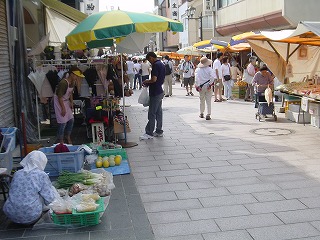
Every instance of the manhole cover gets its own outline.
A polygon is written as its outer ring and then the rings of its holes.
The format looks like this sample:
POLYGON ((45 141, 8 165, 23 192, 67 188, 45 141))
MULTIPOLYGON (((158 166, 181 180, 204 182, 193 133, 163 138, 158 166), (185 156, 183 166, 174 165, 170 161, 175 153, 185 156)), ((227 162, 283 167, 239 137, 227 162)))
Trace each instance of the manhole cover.
POLYGON ((259 135, 270 136, 277 136, 288 135, 294 133, 294 130, 289 129, 277 128, 257 128, 259 129, 254 129, 249 132, 259 135))

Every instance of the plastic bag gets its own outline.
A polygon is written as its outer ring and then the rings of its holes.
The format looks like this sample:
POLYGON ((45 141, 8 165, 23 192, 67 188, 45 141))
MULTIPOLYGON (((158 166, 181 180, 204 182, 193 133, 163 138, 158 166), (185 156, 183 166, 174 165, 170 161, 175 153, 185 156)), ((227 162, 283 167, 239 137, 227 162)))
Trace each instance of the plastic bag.
POLYGON ((71 199, 70 197, 66 197, 65 199, 61 197, 57 197, 53 202, 48 205, 56 214, 63 214, 72 213, 73 204, 71 199))
POLYGON ((265 98, 268 104, 269 107, 270 103, 271 102, 273 101, 272 97, 273 99, 272 92, 272 91, 270 87, 268 86, 265 90, 265 98))
POLYGON ((138 99, 138 103, 142 104, 144 107, 149 106, 149 96, 147 87, 143 87, 140 95, 138 99))

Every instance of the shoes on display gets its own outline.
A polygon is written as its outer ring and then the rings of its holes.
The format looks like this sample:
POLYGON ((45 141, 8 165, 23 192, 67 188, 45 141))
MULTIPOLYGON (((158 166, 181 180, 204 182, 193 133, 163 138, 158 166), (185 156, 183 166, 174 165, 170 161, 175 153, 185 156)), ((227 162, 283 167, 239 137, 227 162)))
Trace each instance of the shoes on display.
POLYGON ((211 116, 209 114, 207 115, 206 116, 206 120, 211 120, 211 116))
POLYGON ((145 133, 146 134, 144 134, 138 138, 140 139, 138 140, 144 140, 153 139, 153 136, 149 135, 145 133))
POLYGON ((190 92, 190 95, 193 96, 194 96, 193 92, 190 92))
POLYGON ((204 118, 204 114, 202 112, 199 116, 200 118, 204 118))
POLYGON ((163 133, 159 133, 155 132, 153 134, 154 137, 163 137, 163 133))

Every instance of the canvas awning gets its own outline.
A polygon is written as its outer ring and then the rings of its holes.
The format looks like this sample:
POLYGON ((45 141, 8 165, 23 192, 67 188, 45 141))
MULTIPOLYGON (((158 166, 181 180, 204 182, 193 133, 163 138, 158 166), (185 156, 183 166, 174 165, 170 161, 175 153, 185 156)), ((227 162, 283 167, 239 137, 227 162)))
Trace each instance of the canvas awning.
POLYGON ((65 42, 65 37, 76 27, 78 23, 85 19, 87 15, 81 12, 76 9, 56 0, 41 0, 41 1, 45 7, 45 18, 46 34, 50 32, 49 44, 55 46, 60 46, 61 42, 65 42))
POLYGON ((262 31, 258 33, 242 34, 232 38, 239 40, 246 39, 256 53, 260 58, 263 61, 267 64, 270 69, 281 82, 284 82, 286 75, 286 67, 289 62, 292 65, 293 77, 290 78, 290 82, 295 81, 301 81, 308 75, 310 78, 316 74, 320 74, 320 27, 320 22, 300 22, 295 30, 269 31, 262 31))

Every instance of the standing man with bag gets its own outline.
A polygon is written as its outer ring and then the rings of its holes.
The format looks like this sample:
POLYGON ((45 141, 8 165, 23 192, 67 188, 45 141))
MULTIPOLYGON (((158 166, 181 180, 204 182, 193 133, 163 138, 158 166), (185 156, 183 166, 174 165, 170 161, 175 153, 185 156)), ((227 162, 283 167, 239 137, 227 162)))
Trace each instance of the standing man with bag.
POLYGON ((223 53, 222 52, 218 52, 217 54, 217 58, 215 60, 213 64, 213 68, 215 73, 214 88, 214 92, 215 102, 222 102, 222 86, 223 88, 222 81, 222 73, 221 66, 222 68, 221 61, 223 57, 223 53))
POLYGON ((202 57, 199 63, 195 72, 195 84, 196 88, 199 93, 200 103, 200 113, 199 117, 204 119, 205 104, 206 102, 207 107, 207 111, 206 120, 210 120, 211 118, 211 101, 213 92, 212 87, 214 80, 215 76, 214 71, 210 66, 212 64, 212 60, 211 60, 206 57, 202 57))
POLYGON ((173 65, 171 61, 170 60, 168 55, 166 55, 163 62, 165 66, 165 74, 164 87, 164 91, 165 97, 173 96, 172 95, 172 79, 173 65))
POLYGON ((244 100, 247 101, 254 101, 254 88, 252 84, 252 81, 255 74, 256 73, 255 68, 257 57, 253 56, 249 58, 249 60, 250 62, 245 71, 247 71, 247 72, 246 76, 244 80, 247 84, 245 98, 244 100))
POLYGON ((138 139, 143 140, 152 139, 153 136, 158 137, 163 137, 163 132, 162 128, 163 120, 162 107, 163 91, 162 86, 164 82, 165 76, 165 67, 163 63, 158 59, 157 60, 157 56, 154 52, 150 52, 146 55, 146 59, 152 64, 151 79, 143 81, 143 85, 149 87, 149 93, 150 101, 148 113, 148 122, 145 128, 145 133, 138 139), (155 133, 154 131, 155 128, 155 133))
POLYGON ((183 77, 184 85, 186 88, 187 93, 186 96, 192 95, 190 96, 193 96, 194 95, 192 91, 192 87, 194 84, 194 68, 195 68, 193 64, 190 60, 189 55, 185 55, 184 58, 185 61, 182 64, 180 68, 180 71, 181 69, 183 73, 183 77), (189 86, 190 88, 190 93, 189 90, 189 86))

